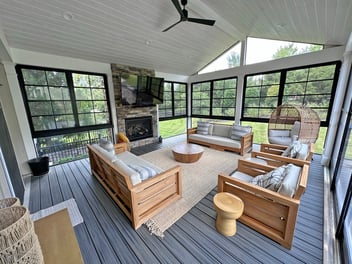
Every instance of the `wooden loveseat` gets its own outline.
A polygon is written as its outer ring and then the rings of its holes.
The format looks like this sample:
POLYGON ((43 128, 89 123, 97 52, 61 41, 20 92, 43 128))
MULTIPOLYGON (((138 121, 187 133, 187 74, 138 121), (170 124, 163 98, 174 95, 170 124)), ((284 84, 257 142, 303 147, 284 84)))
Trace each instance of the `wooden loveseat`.
MULTIPOLYGON (((218 175, 218 192, 227 192, 235 195, 242 199, 244 203, 244 211, 239 220, 250 227, 276 241, 285 247, 289 249, 291 248, 294 235, 295 226, 301 197, 305 191, 307 183, 309 166, 304 163, 299 171, 299 176, 297 179, 296 188, 291 198, 281 193, 264 188, 249 182, 243 179, 237 178, 222 174, 218 175)), ((251 162, 246 160, 239 160, 237 172, 245 175, 250 178, 272 171, 274 167, 251 162)))
POLYGON ((181 166, 176 166, 159 173, 154 176, 133 185, 133 181, 126 171, 128 170, 121 165, 120 162, 116 162, 121 154, 127 154, 133 158, 136 164, 143 162, 141 158, 127 151, 128 147, 126 143, 117 143, 114 148, 117 159, 112 160, 110 155, 106 155, 95 146, 91 145, 87 145, 91 169, 92 173, 102 185, 108 193, 130 220, 135 229, 139 228, 143 223, 167 206, 182 197, 181 166))

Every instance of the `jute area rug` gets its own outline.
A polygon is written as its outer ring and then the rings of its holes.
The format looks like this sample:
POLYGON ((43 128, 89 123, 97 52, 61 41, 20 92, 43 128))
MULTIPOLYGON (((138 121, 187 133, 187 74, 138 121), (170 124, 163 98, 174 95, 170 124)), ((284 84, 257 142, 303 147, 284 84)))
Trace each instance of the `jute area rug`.
POLYGON ((231 152, 219 151, 204 147, 204 152, 200 160, 194 163, 181 163, 174 160, 171 148, 162 149, 145 154, 140 157, 154 164, 163 169, 167 169, 178 164, 182 167, 182 198, 161 211, 161 212, 144 223, 152 234, 162 237, 164 236, 164 232, 195 205, 215 187, 217 186, 218 173, 230 174, 237 168, 238 160, 241 156, 231 152))

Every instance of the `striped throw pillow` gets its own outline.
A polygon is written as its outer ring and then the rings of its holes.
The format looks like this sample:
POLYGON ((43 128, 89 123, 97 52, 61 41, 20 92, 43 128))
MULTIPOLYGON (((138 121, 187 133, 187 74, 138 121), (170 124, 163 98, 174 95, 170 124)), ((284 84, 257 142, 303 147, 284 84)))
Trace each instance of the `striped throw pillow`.
POLYGON ((287 166, 288 165, 284 165, 284 166, 279 167, 265 174, 254 177, 253 179, 248 182, 270 190, 274 191, 278 191, 281 185, 285 175, 285 170, 287 166))
POLYGON ((242 137, 246 135, 251 132, 251 127, 249 126, 247 126, 233 125, 231 135, 231 139, 236 140, 241 140, 241 136, 242 137))
POLYGON ((197 134, 206 135, 210 134, 209 133, 209 129, 210 123, 206 122, 197 122, 197 134))
POLYGON ((142 181, 152 177, 156 175, 158 173, 152 168, 147 166, 133 165, 129 164, 128 166, 134 170, 139 174, 142 181))

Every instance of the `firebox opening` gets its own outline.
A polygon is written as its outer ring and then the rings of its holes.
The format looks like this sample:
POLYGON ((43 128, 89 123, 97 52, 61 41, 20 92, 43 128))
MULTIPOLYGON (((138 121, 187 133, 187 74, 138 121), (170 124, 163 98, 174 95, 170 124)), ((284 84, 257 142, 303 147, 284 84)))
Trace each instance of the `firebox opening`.
POLYGON ((125 123, 126 135, 130 141, 134 141, 151 137, 153 137, 153 135, 152 116, 145 116, 147 117, 127 118, 125 119, 125 123))

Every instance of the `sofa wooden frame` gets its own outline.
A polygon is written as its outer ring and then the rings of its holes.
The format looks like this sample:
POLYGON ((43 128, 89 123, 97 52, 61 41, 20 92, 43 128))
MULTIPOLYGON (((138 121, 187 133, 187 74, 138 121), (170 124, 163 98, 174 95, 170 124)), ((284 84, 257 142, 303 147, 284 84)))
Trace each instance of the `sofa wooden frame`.
MULTIPOLYGON (((298 186, 293 198, 287 197, 278 193, 223 174, 218 175, 218 192, 226 192, 231 193, 241 198, 244 203, 244 212, 238 220, 289 249, 291 248, 294 235, 295 226, 301 197, 305 191, 307 185, 309 165, 303 164, 299 179, 298 186)), ((245 160, 239 160, 238 165, 238 171, 249 175, 253 177, 271 171, 274 167, 252 162, 245 160)))
MULTIPOLYGON (((134 229, 138 229, 143 223, 169 205, 182 197, 182 182, 181 167, 177 165, 138 184, 132 185, 129 177, 108 159, 103 156, 100 152, 90 145, 87 145, 91 169, 92 173, 101 184, 116 203, 130 220, 134 229)), ((128 147, 126 143, 119 143, 114 146, 116 155, 124 151, 128 151, 128 147)))
POLYGON ((187 129, 187 142, 189 143, 193 143, 210 147, 217 150, 224 151, 226 150, 236 152, 243 156, 245 154, 251 151, 252 150, 253 140, 253 132, 251 132, 241 138, 241 148, 236 148, 228 146, 222 146, 215 144, 209 143, 202 141, 196 140, 189 137, 190 134, 196 134, 197 132, 197 127, 193 128, 191 128, 187 129))
POLYGON ((288 146, 275 144, 261 144, 259 153, 258 151, 252 151, 251 156, 252 158, 256 158, 261 159, 266 161, 268 165, 272 166, 277 167, 290 163, 293 163, 301 166, 305 164, 310 165, 314 152, 314 143, 307 143, 308 145, 308 154, 306 159, 304 160, 300 160, 300 159, 283 156, 282 157, 282 153, 288 148, 288 146))

